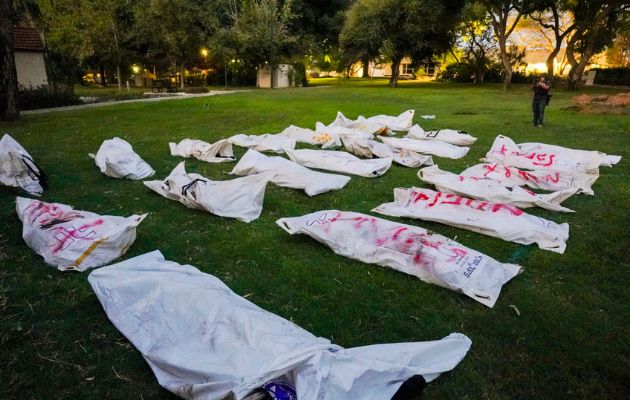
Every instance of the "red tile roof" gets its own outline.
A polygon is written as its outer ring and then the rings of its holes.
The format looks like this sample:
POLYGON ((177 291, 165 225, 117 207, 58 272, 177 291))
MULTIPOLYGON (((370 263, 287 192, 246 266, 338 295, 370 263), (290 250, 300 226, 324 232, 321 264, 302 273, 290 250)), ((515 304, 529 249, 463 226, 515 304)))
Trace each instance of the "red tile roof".
POLYGON ((12 32, 13 44, 14 50, 18 50, 35 51, 44 52, 44 45, 38 32, 35 28, 27 27, 20 27, 14 26, 12 32))

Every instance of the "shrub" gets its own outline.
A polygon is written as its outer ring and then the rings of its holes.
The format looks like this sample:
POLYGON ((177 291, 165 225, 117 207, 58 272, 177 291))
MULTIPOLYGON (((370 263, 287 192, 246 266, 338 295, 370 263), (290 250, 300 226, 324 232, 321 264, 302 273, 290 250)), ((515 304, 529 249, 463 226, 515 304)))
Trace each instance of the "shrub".
POLYGON ((300 62, 293 64, 293 70, 290 76, 290 79, 293 86, 298 87, 302 86, 305 87, 308 85, 308 81, 306 71, 305 65, 300 62))
POLYGON ((620 67, 618 68, 595 69, 596 73, 594 82, 595 84, 616 85, 630 85, 630 68, 624 68, 620 67))
POLYGON ((71 88, 67 87, 63 87, 51 88, 48 84, 35 87, 25 87, 21 86, 19 89, 19 106, 21 110, 28 110, 44 108, 57 107, 70 105, 83 104, 80 100, 73 92, 71 88))
POLYGON ((464 83, 473 82, 473 77, 474 73, 472 69, 469 64, 463 63, 454 63, 446 66, 444 70, 439 73, 438 78, 439 80, 464 83))

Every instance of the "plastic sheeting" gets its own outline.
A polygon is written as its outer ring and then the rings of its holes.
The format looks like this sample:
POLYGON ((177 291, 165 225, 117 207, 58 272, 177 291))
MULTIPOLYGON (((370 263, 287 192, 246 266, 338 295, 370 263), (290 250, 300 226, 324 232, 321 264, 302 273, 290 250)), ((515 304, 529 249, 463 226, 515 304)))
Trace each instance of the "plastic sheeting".
POLYGON ((317 337, 289 321, 262 309, 232 291, 216 277, 201 272, 193 266, 166 261, 158 250, 91 272, 88 280, 110 320, 141 353, 164 388, 185 399, 206 400, 241 399, 270 381, 279 379, 295 386, 298 400, 377 400, 390 399, 404 381, 415 375, 422 375, 427 382, 454 368, 465 356, 471 345, 471 340, 462 334, 454 333, 438 341, 375 345, 345 349, 324 338, 317 337))
POLYGON ((429 189, 413 188, 408 189, 396 188, 394 192, 394 202, 380 205, 371 211, 390 216, 417 218, 424 220, 437 222, 480 233, 505 240, 527 245, 535 243, 542 249, 562 254, 566 247, 566 241, 569 236, 569 225, 565 223, 559 225, 554 222, 526 213, 518 208, 506 204, 475 200, 448 193, 437 192, 429 189))
POLYGON ((417 277, 426 282, 463 293, 489 307, 493 307, 499 295, 502 285, 521 272, 522 267, 512 264, 504 264, 440 235, 415 226, 405 225, 359 213, 333 210, 325 210, 293 218, 282 218, 275 222, 290 234, 306 234, 328 246, 337 254, 364 262, 385 266, 417 277))
POLYGON ((472 166, 460 173, 461 176, 482 179, 486 178, 494 180, 503 184, 512 185, 525 186, 535 189, 550 191, 558 191, 573 188, 578 188, 580 193, 593 195, 594 193, 591 187, 599 177, 599 170, 595 169, 584 171, 575 171, 571 172, 565 171, 539 170, 524 170, 514 167, 510 167, 495 163, 485 163, 472 166))
POLYGON ((387 145, 397 148, 401 148, 421 153, 434 155, 439 157, 443 157, 453 159, 459 159, 463 157, 468 153, 469 149, 468 147, 462 147, 439 141, 421 140, 405 138, 400 138, 382 137, 381 135, 380 139, 387 145))
POLYGON ((489 178, 481 179, 461 176, 446 171, 440 170, 437 165, 426 167, 418 171, 418 177, 425 182, 435 185, 439 191, 455 194, 466 197, 471 197, 475 199, 507 204, 520 208, 527 208, 536 206, 553 211, 574 212, 560 205, 560 203, 577 192, 578 188, 571 188, 547 194, 537 194, 516 185, 505 185, 489 178))
POLYGON ((232 145, 227 139, 223 139, 211 144, 201 140, 184 139, 178 143, 169 143, 171 155, 176 156, 180 156, 188 158, 192 157, 204 161, 212 163, 232 162, 236 159, 233 153, 232 145))
POLYGON ((609 155, 596 151, 575 150, 558 146, 539 143, 527 143, 517 144, 508 137, 499 135, 495 140, 490 151, 486 155, 485 162, 494 162, 508 166, 512 166, 525 169, 561 171, 572 172, 582 172, 597 169, 601 166, 611 166, 619 162, 622 157, 609 155))
POLYGON ((56 203, 48 203, 27 198, 17 197, 16 202, 16 210, 19 218, 23 224, 23 238, 27 245, 43 258, 46 263, 56 267, 60 270, 73 270, 82 271, 105 264, 123 255, 136 239, 136 228, 148 214, 126 217, 99 215, 91 212, 75 210, 70 206, 56 203))
POLYGON ((279 186, 304 190, 307 195, 312 196, 334 190, 342 189, 348 182, 351 178, 346 176, 319 172, 311 170, 294 162, 278 156, 273 157, 269 157, 250 149, 246 153, 239 161, 230 173, 243 176, 268 172, 271 172, 273 175, 270 181, 279 186))
POLYGON ((341 144, 340 139, 347 136, 356 138, 373 139, 373 134, 365 131, 332 124, 327 126, 320 122, 317 122, 315 131, 318 135, 322 135, 325 137, 330 136, 334 141, 335 146, 340 146, 341 144))
POLYGON ((115 178, 122 178, 134 180, 142 180, 155 174, 155 172, 139 155, 135 153, 132 147, 129 143, 122 139, 115 137, 115 138, 104 141, 95 156, 89 155, 95 158, 95 163, 103 174, 115 178))
POLYGON ((423 140, 435 140, 459 146, 470 146, 478 139, 464 131, 449 129, 445 129, 430 131, 426 131, 417 124, 412 126, 405 137, 412 139, 423 140))
POLYGON ((356 120, 352 120, 346 117, 340 112, 337 113, 337 116, 333 124, 346 127, 364 131, 369 133, 382 135, 385 134, 391 134, 391 131, 408 131, 411 127, 413 123, 414 110, 408 110, 396 116, 378 115, 367 118, 360 116, 356 120))
POLYGON ((46 176, 35 163, 29 153, 13 138, 9 134, 4 134, 0 140, 0 183, 12 187, 19 187, 34 196, 40 196, 43 192, 43 187, 46 187, 46 176))
POLYGON ((313 130, 292 125, 290 125, 277 135, 294 139, 297 142, 306 143, 312 145, 321 145, 322 149, 340 146, 340 140, 338 136, 323 132, 319 133, 313 130))
POLYGON ((245 222, 250 222, 258 218, 262 211, 266 185, 271 178, 273 174, 260 174, 224 181, 212 181, 196 173, 187 173, 185 169, 185 162, 180 162, 164 181, 147 181, 143 182, 147 187, 167 198, 178 201, 188 207, 207 211, 218 216, 238 219, 245 222))
POLYGON ((424 155, 414 151, 392 147, 381 142, 370 139, 359 138, 351 136, 343 136, 342 141, 346 150, 351 153, 361 157, 371 158, 375 157, 382 158, 392 157, 393 161, 401 165, 413 168, 419 167, 423 165, 433 165, 432 157, 428 155, 424 155))
POLYGON ((295 148, 296 140, 289 137, 276 134, 250 135, 240 134, 231 137, 228 139, 230 143, 242 147, 246 147, 261 152, 265 151, 278 153, 282 153, 295 148))
POLYGON ((319 169, 356 175, 371 178, 383 175, 391 166, 393 158, 360 159, 351 154, 341 151, 319 150, 302 149, 298 150, 287 151, 287 154, 291 160, 306 167, 319 169))
POLYGON ((360 116, 355 120, 348 118, 340 112, 338 112, 336 118, 329 126, 337 126, 364 132, 373 135, 391 135, 392 131, 385 125, 375 122, 371 122, 367 121, 365 117, 360 116))

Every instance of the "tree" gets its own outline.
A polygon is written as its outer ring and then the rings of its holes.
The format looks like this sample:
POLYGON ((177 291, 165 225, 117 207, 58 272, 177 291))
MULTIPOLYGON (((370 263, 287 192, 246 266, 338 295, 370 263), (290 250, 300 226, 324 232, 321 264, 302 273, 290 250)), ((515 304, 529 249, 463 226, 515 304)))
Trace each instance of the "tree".
POLYGON ((0 120, 13 120, 19 118, 17 73, 15 65, 12 36, 13 20, 15 14, 11 0, 0 0, 0 120))
POLYGON ((472 68, 474 72, 474 83, 479 84, 483 83, 485 74, 496 55, 496 44, 490 24, 489 17, 483 7, 480 3, 468 3, 463 12, 463 20, 459 25, 459 34, 458 47, 462 50, 463 57, 472 68))
POLYGON ((389 83, 389 87, 396 87, 399 74, 399 67, 404 57, 410 57, 413 65, 417 65, 440 53, 447 51, 454 43, 454 29, 464 5, 464 0, 448 0, 444 1, 432 0, 357 0, 350 9, 340 35, 340 42, 345 58, 346 64, 362 60, 364 56, 372 59, 381 54, 391 60, 392 72, 389 83))
POLYGON ((581 86, 581 81, 584 70, 594 54, 598 53, 611 43, 621 25, 622 17, 630 8, 630 4, 623 0, 578 0, 571 4, 570 9, 574 15, 575 25, 575 32, 568 41, 566 49, 567 58, 571 67, 568 78, 568 88, 574 90, 581 86))

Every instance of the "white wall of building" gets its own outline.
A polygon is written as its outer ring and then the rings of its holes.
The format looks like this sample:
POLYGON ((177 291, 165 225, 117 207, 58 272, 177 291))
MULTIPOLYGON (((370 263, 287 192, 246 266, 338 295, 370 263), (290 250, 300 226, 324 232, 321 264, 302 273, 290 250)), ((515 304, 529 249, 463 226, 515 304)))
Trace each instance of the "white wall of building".
POLYGON ((15 51, 14 55, 18 81, 19 85, 27 87, 34 87, 48 84, 46 71, 44 62, 43 53, 31 52, 15 51))

